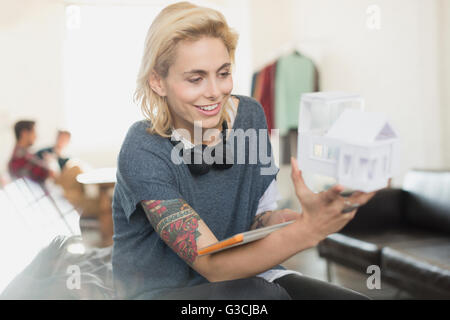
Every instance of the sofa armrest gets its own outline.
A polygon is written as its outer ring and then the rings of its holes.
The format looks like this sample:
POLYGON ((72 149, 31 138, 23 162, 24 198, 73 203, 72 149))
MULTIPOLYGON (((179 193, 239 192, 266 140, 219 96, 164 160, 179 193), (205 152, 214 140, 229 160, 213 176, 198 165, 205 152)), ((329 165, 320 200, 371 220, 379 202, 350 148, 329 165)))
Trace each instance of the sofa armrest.
POLYGON ((403 189, 408 192, 405 208, 405 219, 410 225, 418 226, 432 230, 450 233, 450 170, 413 170, 408 173, 403 184, 403 189))
POLYGON ((376 194, 369 202, 359 208, 353 220, 344 227, 341 231, 341 233, 348 234, 372 232, 401 225, 404 219, 404 206, 407 193, 401 189, 389 188, 379 190, 376 194))

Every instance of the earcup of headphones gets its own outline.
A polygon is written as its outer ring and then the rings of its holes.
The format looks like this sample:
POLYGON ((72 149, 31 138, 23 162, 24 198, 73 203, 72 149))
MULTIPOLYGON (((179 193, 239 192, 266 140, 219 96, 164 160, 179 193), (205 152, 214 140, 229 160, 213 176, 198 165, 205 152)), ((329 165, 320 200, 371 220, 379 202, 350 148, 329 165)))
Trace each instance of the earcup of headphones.
POLYGON ((228 148, 226 142, 226 131, 228 127, 226 121, 224 121, 222 127, 222 143, 220 143, 216 146, 211 148, 205 152, 208 146, 203 144, 194 147, 190 149, 184 149, 181 141, 169 139, 172 145, 177 148, 180 153, 184 163, 186 164, 190 172, 194 175, 203 175, 209 172, 211 168, 222 170, 232 168, 234 159, 233 151, 228 148), (222 161, 216 161, 216 150, 219 150, 217 156, 222 161), (180 148, 177 146, 181 143, 180 148))
POLYGON ((198 176, 206 174, 210 171, 211 165, 209 165, 204 163, 202 164, 189 164, 187 165, 190 172, 194 175, 198 176))
POLYGON ((218 163, 217 161, 212 164, 213 168, 221 170, 225 170, 231 168, 233 165, 233 153, 229 149, 226 144, 219 144, 220 148, 215 148, 213 151, 213 156, 216 157, 216 150, 218 151, 217 156, 222 160, 218 163))
POLYGON ((203 155, 205 150, 208 146, 203 144, 201 146, 199 145, 195 146, 195 147, 185 151, 186 153, 183 152, 183 157, 191 173, 195 175, 202 175, 206 174, 210 171, 211 165, 205 163, 203 155), (190 159, 186 158, 185 155, 189 153, 190 155, 190 159), (196 163, 199 158, 201 161, 201 163, 196 163))

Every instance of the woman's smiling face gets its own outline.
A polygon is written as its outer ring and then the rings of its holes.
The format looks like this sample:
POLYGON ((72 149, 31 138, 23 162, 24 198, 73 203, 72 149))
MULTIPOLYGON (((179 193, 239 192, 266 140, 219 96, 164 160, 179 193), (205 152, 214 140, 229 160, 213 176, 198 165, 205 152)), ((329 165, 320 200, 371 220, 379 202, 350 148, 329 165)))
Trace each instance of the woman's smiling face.
POLYGON ((205 129, 222 127, 219 121, 224 110, 223 106, 230 97, 233 87, 230 56, 221 39, 205 37, 195 42, 182 41, 177 45, 175 62, 170 66, 167 78, 160 80, 161 95, 166 97, 172 117, 174 129, 185 129, 192 133, 195 123, 205 129))

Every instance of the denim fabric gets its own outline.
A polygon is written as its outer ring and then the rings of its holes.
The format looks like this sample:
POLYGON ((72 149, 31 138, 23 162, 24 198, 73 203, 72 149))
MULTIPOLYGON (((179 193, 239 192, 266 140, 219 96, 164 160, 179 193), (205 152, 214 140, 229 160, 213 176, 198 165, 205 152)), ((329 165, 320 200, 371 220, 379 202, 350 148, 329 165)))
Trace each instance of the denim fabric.
MULTIPOLYGON (((200 176, 192 176, 185 164, 176 165, 171 160, 172 145, 169 139, 150 134, 145 130, 151 124, 147 121, 139 121, 130 128, 124 141, 118 158, 117 181, 113 198, 114 242, 112 258, 114 283, 118 298, 135 298, 143 294, 148 298, 157 297, 159 293, 168 289, 186 287, 202 284, 208 282, 174 253, 160 238, 148 221, 142 208, 139 203, 143 200, 162 200, 182 198, 199 214, 217 238, 221 240, 240 232, 249 230, 256 212, 259 200, 269 185, 276 177, 278 170, 271 174, 261 174, 261 168, 269 168, 272 164, 262 164, 259 158, 256 164, 249 162, 249 149, 257 147, 246 138, 245 149, 246 164, 235 164, 229 170, 220 170, 212 169, 208 174, 200 176)), ((240 101, 233 129, 256 129, 259 138, 259 130, 268 128, 262 106, 253 98, 237 95, 240 101)), ((272 157, 270 141, 266 140, 267 155, 272 157)), ((237 151, 238 143, 234 143, 235 156, 237 151)))

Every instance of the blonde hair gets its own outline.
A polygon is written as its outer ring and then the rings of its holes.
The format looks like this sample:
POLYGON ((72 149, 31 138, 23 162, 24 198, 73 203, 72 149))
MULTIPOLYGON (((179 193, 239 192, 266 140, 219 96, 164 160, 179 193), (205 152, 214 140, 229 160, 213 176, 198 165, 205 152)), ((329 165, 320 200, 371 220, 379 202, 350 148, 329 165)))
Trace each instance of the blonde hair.
MULTIPOLYGON (((137 85, 134 95, 134 101, 138 103, 146 119, 152 123, 147 132, 164 137, 170 137, 172 124, 172 120, 166 98, 160 96, 152 90, 149 84, 150 75, 153 70, 164 79, 168 76, 169 68, 175 61, 176 47, 181 40, 196 41, 204 37, 211 37, 221 39, 228 51, 233 66, 235 62, 235 52, 239 36, 228 25, 223 14, 214 9, 198 6, 188 2, 180 2, 165 7, 158 15, 152 23, 148 31, 145 41, 145 46, 140 68, 137 79, 137 85)), ((223 107, 220 123, 229 118, 228 114, 229 100, 223 107)))

